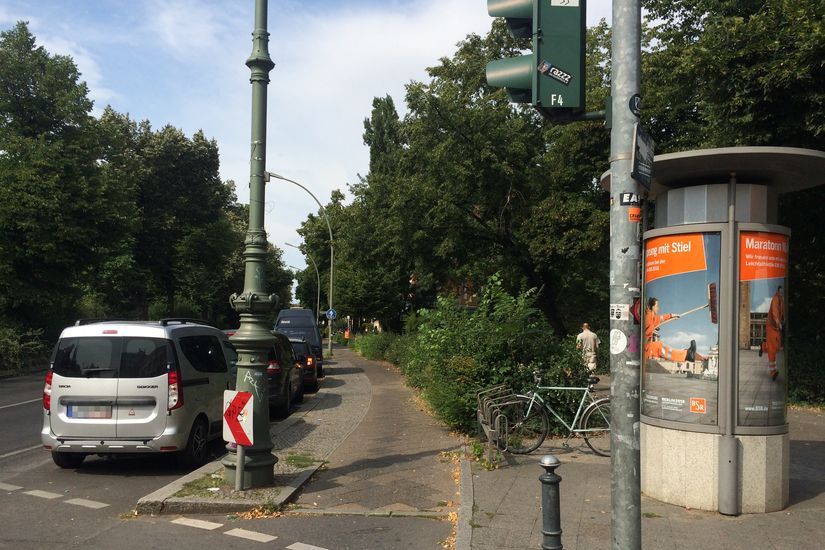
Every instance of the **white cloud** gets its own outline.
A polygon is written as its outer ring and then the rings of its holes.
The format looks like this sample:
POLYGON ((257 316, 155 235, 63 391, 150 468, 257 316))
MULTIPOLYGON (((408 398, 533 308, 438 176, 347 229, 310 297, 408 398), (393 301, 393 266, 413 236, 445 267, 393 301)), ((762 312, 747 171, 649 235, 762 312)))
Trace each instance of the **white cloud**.
POLYGON ((89 97, 94 101, 95 105, 93 113, 98 116, 103 112, 103 108, 119 94, 105 85, 101 68, 94 55, 83 46, 73 41, 58 35, 51 35, 47 33, 42 36, 36 35, 38 43, 42 46, 51 54, 57 54, 71 56, 80 73, 80 80, 87 84, 89 91, 89 97))
POLYGON ((154 0, 147 11, 150 23, 145 27, 146 31, 156 35, 164 46, 175 55, 181 57, 188 57, 221 50, 221 37, 226 35, 237 12, 235 10, 236 2, 227 3, 220 5, 212 5, 194 0, 154 0))

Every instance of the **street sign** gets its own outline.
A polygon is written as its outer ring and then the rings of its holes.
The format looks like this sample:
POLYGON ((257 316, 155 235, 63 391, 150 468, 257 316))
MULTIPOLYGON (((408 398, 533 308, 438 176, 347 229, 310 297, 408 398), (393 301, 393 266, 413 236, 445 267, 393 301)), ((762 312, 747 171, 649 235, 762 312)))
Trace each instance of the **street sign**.
POLYGON ((224 390, 223 439, 228 442, 232 442, 236 443, 240 446, 251 446, 254 440, 253 419, 253 408, 252 393, 247 392, 224 390))
POLYGON ((326 317, 331 320, 335 320, 337 316, 337 312, 333 307, 326 312, 326 317))
POLYGON ((654 159, 654 152, 655 144, 652 138, 640 124, 636 123, 634 126, 632 156, 632 164, 631 177, 646 189, 650 191, 654 159))

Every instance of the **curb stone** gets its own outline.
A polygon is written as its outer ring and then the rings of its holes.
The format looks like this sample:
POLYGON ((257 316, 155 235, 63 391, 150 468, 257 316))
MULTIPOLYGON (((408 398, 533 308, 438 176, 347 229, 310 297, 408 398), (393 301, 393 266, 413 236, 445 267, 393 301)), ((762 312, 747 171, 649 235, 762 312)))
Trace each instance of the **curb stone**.
POLYGON ((462 446, 460 465, 460 501, 456 531, 455 550, 470 550, 472 542, 472 521, 473 515, 474 493, 472 474, 472 466, 471 462, 467 457, 467 451, 466 446, 462 446))

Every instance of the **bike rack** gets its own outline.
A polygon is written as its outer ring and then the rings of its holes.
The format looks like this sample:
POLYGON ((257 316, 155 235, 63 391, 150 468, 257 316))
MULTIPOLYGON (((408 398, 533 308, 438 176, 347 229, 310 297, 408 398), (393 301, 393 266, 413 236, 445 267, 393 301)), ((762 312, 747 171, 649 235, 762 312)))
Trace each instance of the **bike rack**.
POLYGON ((503 436, 508 429, 506 416, 501 413, 502 407, 515 402, 517 396, 507 384, 501 384, 481 391, 477 393, 477 418, 480 427, 488 442, 488 461, 492 461, 492 451, 493 445, 502 451, 506 450, 506 440, 503 436))

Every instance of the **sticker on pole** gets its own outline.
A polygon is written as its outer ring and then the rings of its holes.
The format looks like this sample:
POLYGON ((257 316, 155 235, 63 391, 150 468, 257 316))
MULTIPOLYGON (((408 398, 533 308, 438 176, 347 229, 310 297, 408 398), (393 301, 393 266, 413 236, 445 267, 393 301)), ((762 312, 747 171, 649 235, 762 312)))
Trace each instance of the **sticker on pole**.
POLYGON ((224 390, 223 439, 228 442, 233 442, 243 446, 252 446, 254 438, 253 433, 253 407, 252 394, 248 392, 224 390))
POLYGON ((326 317, 331 320, 335 320, 337 316, 337 312, 333 307, 326 312, 326 317))

